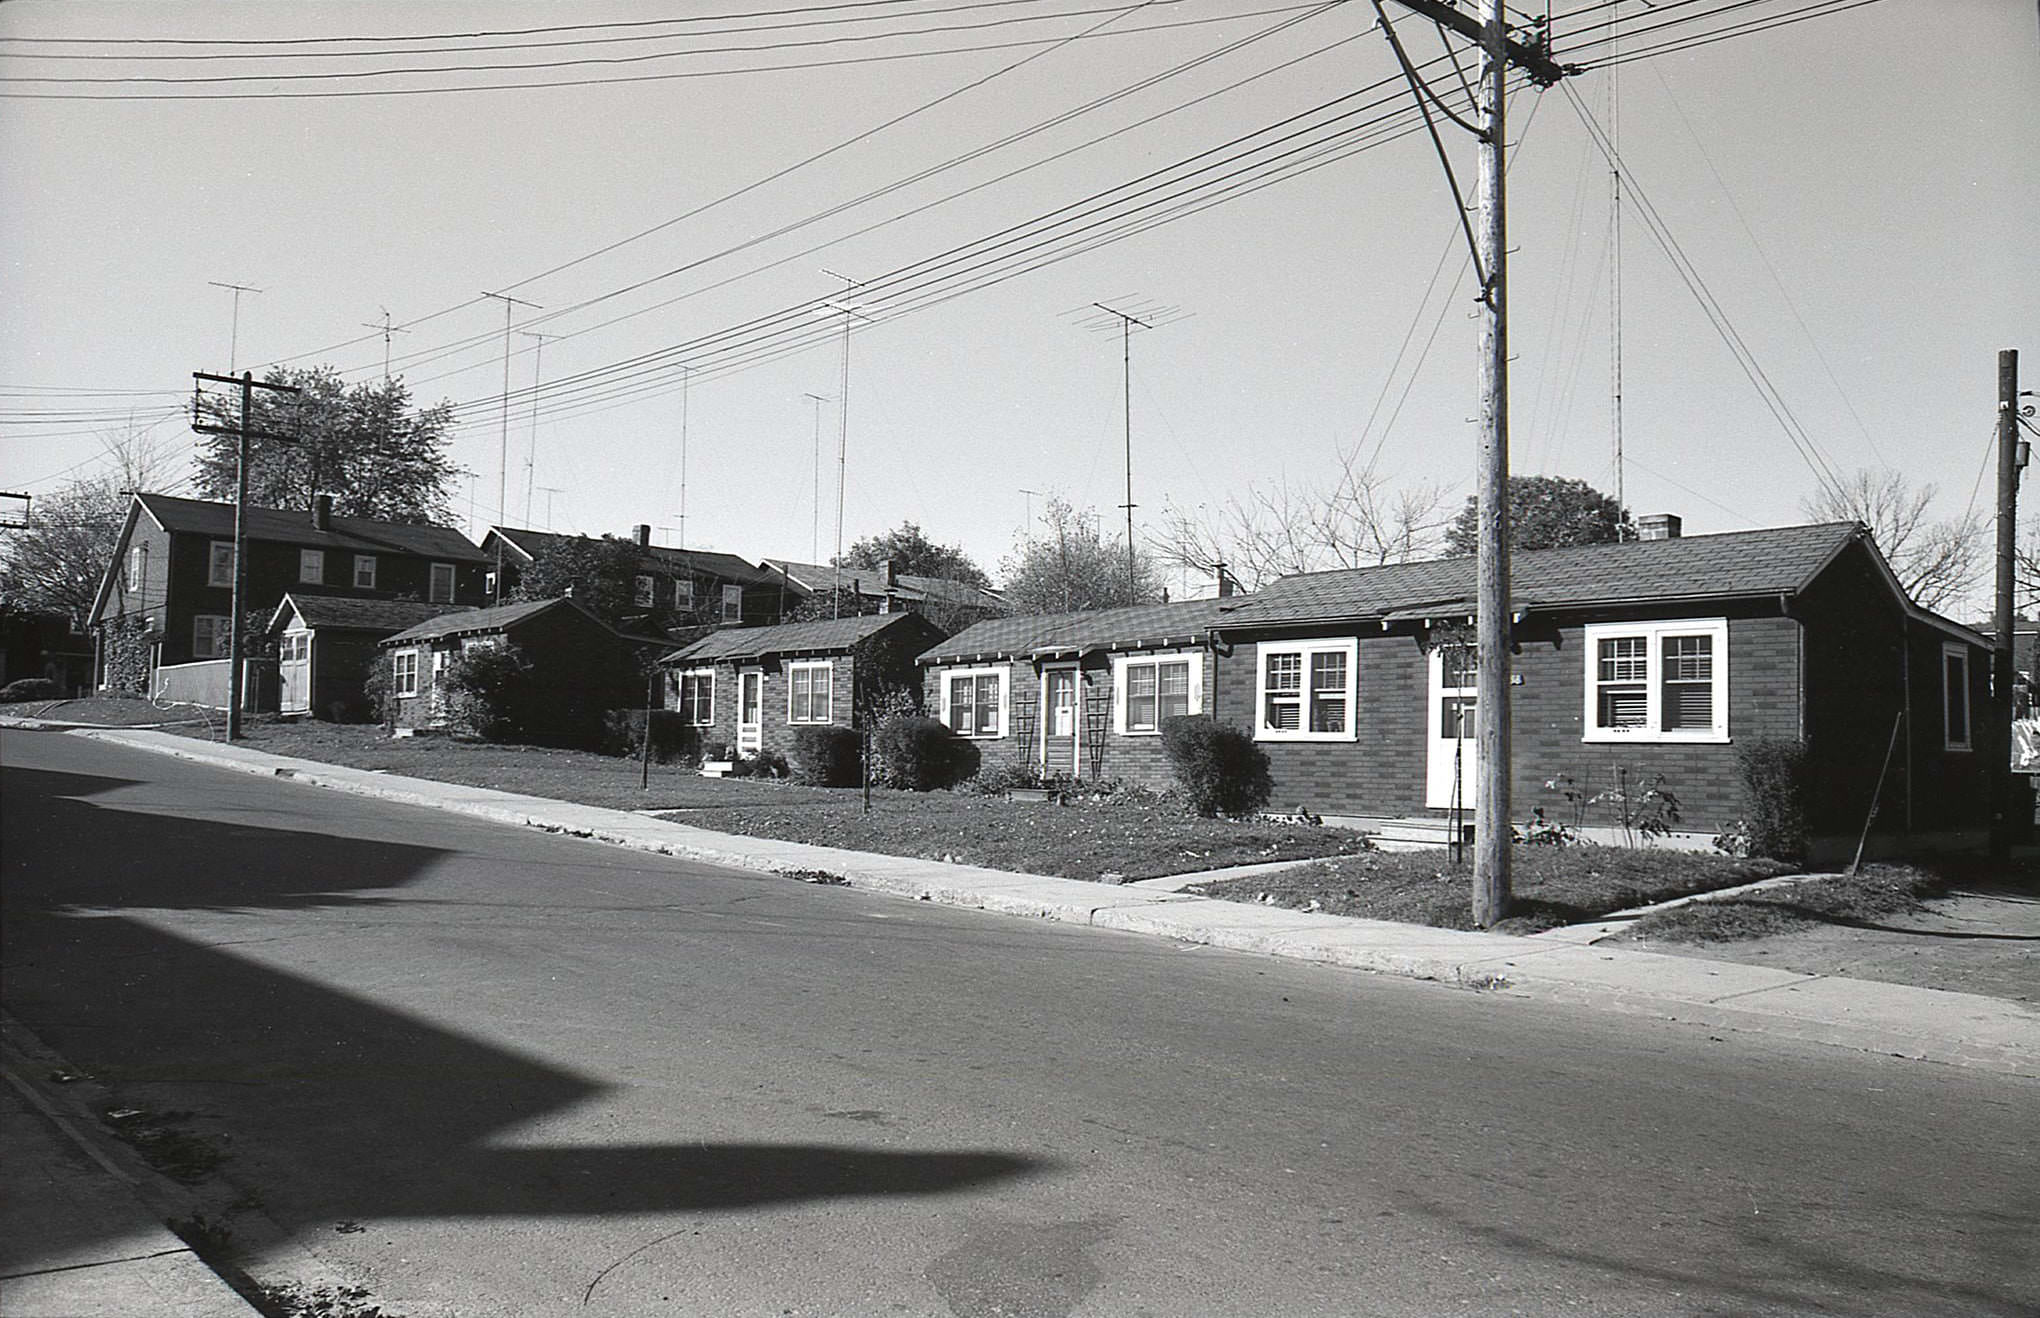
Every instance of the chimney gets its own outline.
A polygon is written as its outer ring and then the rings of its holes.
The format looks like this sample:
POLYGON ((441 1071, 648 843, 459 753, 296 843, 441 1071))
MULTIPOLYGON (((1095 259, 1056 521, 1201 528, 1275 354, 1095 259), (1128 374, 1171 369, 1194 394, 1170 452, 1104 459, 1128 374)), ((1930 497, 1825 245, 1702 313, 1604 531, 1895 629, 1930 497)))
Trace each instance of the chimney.
POLYGON ((634 537, 636 545, 641 548, 646 548, 650 546, 652 527, 648 524, 639 524, 634 527, 634 537))
POLYGON ((874 570, 878 580, 877 584, 881 590, 889 593, 897 587, 897 575, 894 560, 888 558, 880 560, 874 570))
POLYGON ((1217 582, 1217 596, 1222 599, 1230 598, 1238 592, 1238 585, 1224 563, 1217 563, 1215 567, 1217 582))
POLYGON ((329 493, 314 494, 311 511, 313 528, 324 532, 330 528, 332 497, 329 493))
POLYGON ((1675 539, 1681 536, 1682 520, 1679 516, 1668 513, 1645 514, 1637 519, 1639 539, 1645 541, 1675 539))

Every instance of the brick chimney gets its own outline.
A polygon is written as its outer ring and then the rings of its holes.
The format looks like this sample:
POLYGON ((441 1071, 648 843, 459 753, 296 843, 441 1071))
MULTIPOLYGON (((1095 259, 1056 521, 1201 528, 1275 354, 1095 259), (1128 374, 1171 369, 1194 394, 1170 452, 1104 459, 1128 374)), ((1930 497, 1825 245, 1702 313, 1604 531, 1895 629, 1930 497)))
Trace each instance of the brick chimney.
POLYGON ((1642 515, 1637 521, 1639 539, 1645 541, 1675 539, 1681 536, 1682 518, 1669 512, 1642 515))
POLYGON ((1217 582, 1217 596, 1222 599, 1233 597, 1238 591, 1238 584, 1224 563, 1215 564, 1215 571, 1217 582))
POLYGON ((880 590, 890 592, 897 588, 897 574, 894 560, 887 558, 879 561, 874 570, 880 590))
POLYGON ((639 524, 634 527, 634 537, 636 545, 641 548, 646 548, 650 546, 652 527, 648 524, 639 524))
POLYGON ((324 532, 330 529, 332 498, 331 494, 322 493, 313 495, 311 512, 313 528, 324 532))

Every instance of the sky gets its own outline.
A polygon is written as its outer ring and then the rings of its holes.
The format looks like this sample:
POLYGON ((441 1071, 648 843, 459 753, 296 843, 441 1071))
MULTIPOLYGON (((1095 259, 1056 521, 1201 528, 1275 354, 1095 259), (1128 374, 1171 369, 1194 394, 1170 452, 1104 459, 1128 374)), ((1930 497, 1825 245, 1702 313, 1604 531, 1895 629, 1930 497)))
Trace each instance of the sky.
MULTIPOLYGON (((1261 492, 1323 490, 1356 454, 1395 489, 1435 487, 1448 511, 1471 492, 1478 439, 1477 319, 1452 193, 1371 4, 1233 0, 693 0, 689 3, 7 2, 0 16, 0 489, 44 495, 102 466, 108 437, 144 431, 182 463, 192 374, 328 364, 367 382, 400 374, 419 403, 454 402, 455 512, 473 535, 495 521, 596 534, 652 524, 657 542, 765 558, 827 558, 842 544, 912 521, 994 573, 1051 493, 1123 526, 1129 434, 1136 533, 1261 492), (1153 322, 1123 337, 1098 302, 1153 322), (854 307, 844 398, 844 302, 854 307)), ((2022 348, 2028 387, 2040 381, 2040 17, 2032 0, 1657 0, 1553 5, 1556 59, 1591 66, 1554 89, 1516 91, 1508 109, 1512 468, 1617 488, 1611 402, 1619 359, 1624 500, 1635 513, 1677 512, 1690 534, 1794 523, 1823 474, 1887 468, 1936 487, 1938 516, 1988 506, 1998 350, 2022 348), (1612 128, 1630 189, 1612 261, 1610 178, 1586 121, 1612 128), (1807 19, 1679 49, 1666 44, 1807 12, 1807 19)), ((1449 107, 1465 100, 1437 29, 1387 3, 1399 37, 1449 107)), ((1470 201, 1475 143, 1442 117, 1440 140, 1470 201)))

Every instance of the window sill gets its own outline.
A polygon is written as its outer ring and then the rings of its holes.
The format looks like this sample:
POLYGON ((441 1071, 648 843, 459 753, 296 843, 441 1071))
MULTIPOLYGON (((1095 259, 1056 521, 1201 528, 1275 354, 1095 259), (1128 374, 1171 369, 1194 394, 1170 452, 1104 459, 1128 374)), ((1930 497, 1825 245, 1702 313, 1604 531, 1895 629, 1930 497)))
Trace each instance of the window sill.
POLYGON ((1614 732, 1602 730, 1590 730, 1582 735, 1581 741, 1588 744, 1725 745, 1733 741, 1728 734, 1710 732, 1702 733, 1669 733, 1644 729, 1633 732, 1614 732))
POLYGON ((1263 729, 1256 732, 1255 738, 1257 742, 1283 743, 1288 742, 1357 742, 1357 734, 1352 732, 1292 732, 1276 733, 1263 729))

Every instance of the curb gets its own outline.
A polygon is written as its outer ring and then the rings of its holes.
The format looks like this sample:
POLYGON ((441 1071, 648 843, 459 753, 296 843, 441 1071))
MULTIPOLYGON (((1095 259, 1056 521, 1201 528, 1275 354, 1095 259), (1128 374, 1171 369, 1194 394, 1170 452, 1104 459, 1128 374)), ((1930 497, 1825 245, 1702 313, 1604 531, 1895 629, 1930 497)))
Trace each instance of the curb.
POLYGON ((837 882, 878 894, 994 913, 1045 919, 1536 999, 2024 1076, 2040 1077, 2040 1011, 1995 998, 1582 944, 1578 941, 1449 930, 1235 903, 1171 890, 1024 874, 766 839, 742 839, 629 812, 389 775, 133 730, 80 729, 80 735, 231 770, 578 837, 690 861, 817 882, 837 882))

